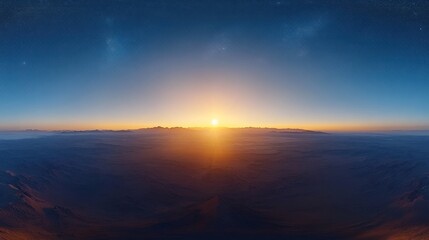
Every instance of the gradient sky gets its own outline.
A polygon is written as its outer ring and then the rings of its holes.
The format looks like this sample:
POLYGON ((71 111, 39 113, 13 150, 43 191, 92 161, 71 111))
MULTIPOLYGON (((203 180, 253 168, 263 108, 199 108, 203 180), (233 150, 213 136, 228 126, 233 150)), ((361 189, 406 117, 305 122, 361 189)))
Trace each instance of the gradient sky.
POLYGON ((0 2, 0 129, 90 129, 97 128, 124 129, 157 126, 208 126, 212 118, 218 118, 221 126, 294 127, 324 130, 429 129, 429 1, 362 0, 346 1, 267 0, 231 1, 186 0, 182 1, 93 1, 7 0, 0 2))

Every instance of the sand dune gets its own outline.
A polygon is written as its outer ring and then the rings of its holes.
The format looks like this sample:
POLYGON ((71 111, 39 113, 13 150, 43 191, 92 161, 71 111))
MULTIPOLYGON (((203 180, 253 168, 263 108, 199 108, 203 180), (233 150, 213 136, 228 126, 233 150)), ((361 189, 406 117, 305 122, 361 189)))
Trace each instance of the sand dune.
POLYGON ((165 130, 130 132, 102 132, 57 134, 38 138, 0 141, 0 238, 5 239, 218 239, 422 239, 428 238, 429 206, 428 201, 429 169, 427 162, 429 138, 407 136, 347 136, 328 134, 281 134, 267 130, 165 130))

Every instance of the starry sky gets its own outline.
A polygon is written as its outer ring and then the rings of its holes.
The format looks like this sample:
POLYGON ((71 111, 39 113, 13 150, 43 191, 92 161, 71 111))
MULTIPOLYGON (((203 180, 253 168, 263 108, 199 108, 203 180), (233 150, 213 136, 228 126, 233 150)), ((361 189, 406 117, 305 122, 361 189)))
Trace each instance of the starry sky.
POLYGON ((242 1, 200 0, 96 1, 7 0, 0 2, 0 129, 128 129, 157 126, 203 127, 209 125, 212 118, 219 118, 219 125, 229 127, 283 127, 347 131, 404 129, 429 129, 429 2, 424 0, 384 0, 317 1, 303 0, 254 0, 242 1))

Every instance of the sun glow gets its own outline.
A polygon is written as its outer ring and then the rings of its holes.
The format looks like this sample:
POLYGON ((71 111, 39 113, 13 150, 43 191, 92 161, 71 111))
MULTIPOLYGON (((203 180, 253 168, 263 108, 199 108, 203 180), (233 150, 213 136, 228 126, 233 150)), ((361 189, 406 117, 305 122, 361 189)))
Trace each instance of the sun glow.
POLYGON ((217 126, 218 124, 218 119, 212 119, 211 122, 212 127, 213 126, 217 126))

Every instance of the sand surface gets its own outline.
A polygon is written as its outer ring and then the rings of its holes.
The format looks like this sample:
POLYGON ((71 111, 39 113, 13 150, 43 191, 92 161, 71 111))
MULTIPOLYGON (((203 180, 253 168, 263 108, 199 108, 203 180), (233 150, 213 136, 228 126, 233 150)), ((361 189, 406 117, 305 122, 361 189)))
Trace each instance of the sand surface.
POLYGON ((58 134, 36 138, 0 140, 0 239, 121 239, 309 239, 429 239, 429 136, 353 136, 330 134, 281 133, 264 130, 232 130, 222 129, 204 130, 164 129, 113 133, 80 133, 58 134))

